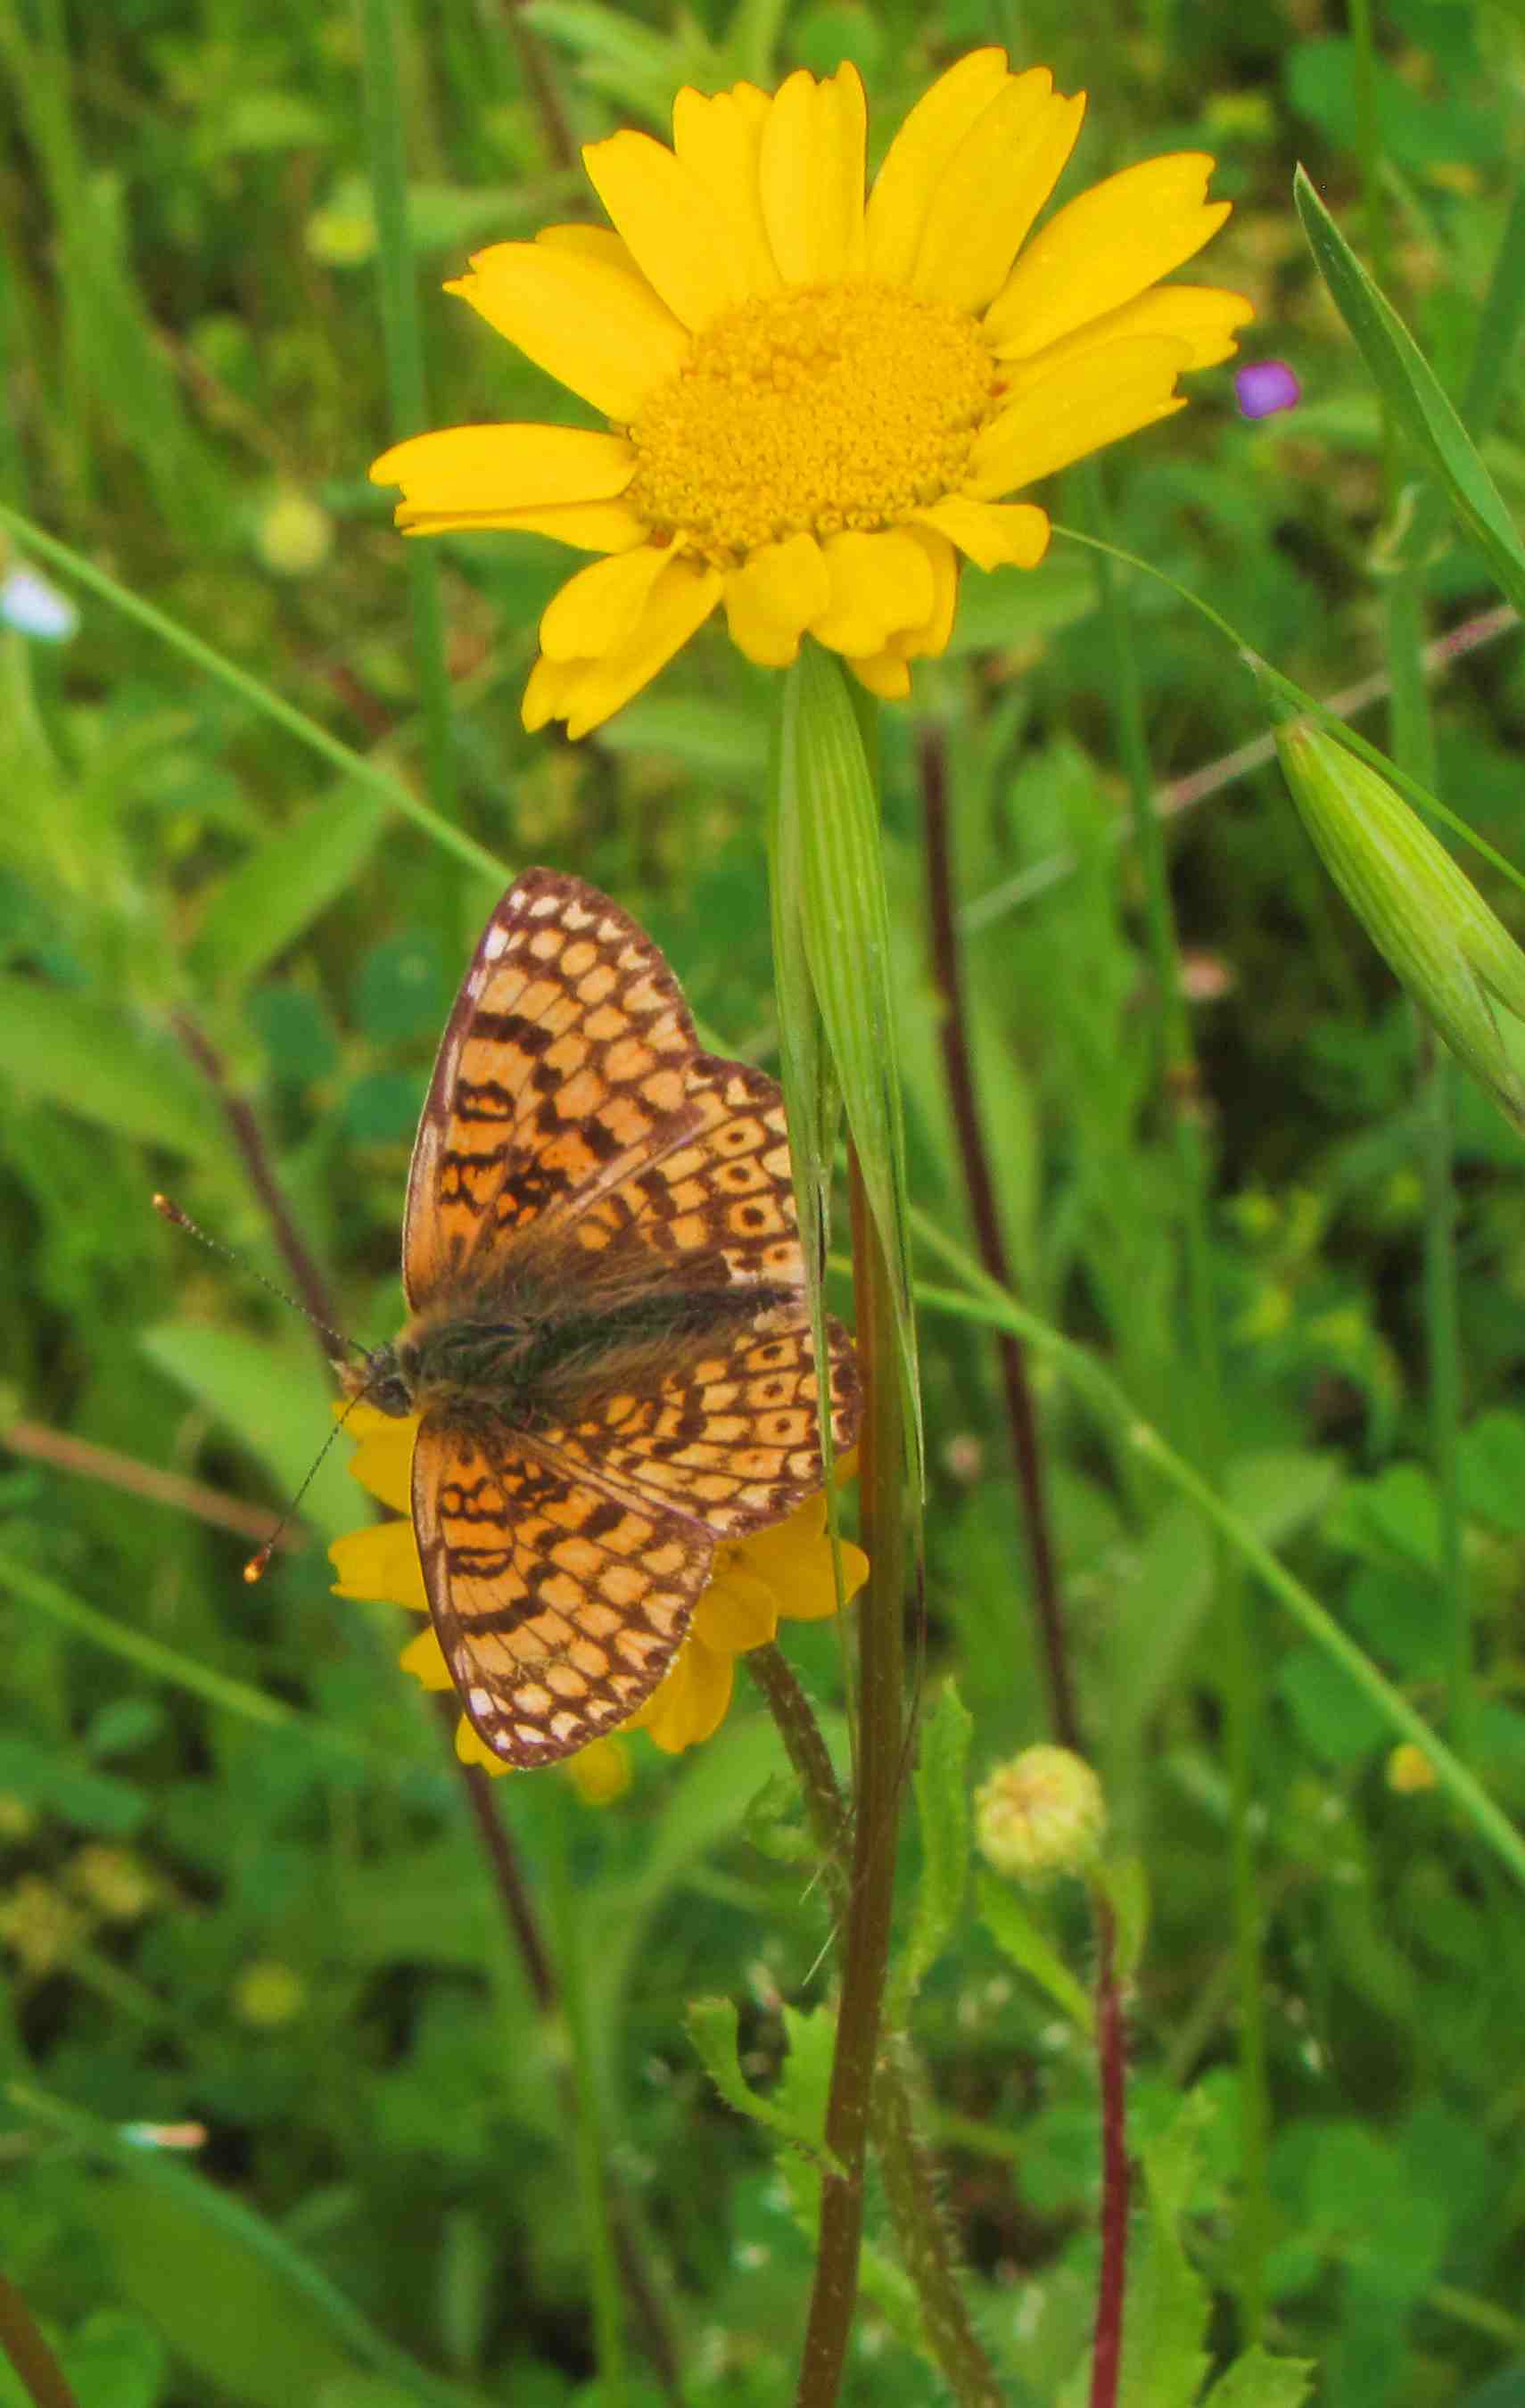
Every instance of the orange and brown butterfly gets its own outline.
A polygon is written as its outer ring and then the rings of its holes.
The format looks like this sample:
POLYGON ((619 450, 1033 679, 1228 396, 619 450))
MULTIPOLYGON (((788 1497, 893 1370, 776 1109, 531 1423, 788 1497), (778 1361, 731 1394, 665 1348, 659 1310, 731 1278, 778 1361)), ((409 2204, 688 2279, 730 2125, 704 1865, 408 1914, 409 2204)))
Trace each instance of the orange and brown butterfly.
MULTIPOLYGON (((489 919, 445 1030, 412 1155, 403 1240, 403 1283, 411 1316, 397 1340, 343 1376, 350 1390, 396 1418, 421 1415, 411 1466, 411 1512, 434 1627, 468 1720, 504 1763, 529 1767, 567 1756, 629 1718, 657 1686, 679 1647, 720 1544, 782 1520, 822 1484, 816 1370, 781 1089, 759 1070, 703 1053, 674 975, 652 940, 618 905, 579 879, 538 867, 516 879, 489 919)), ((859 1417, 852 1340, 828 1322, 830 1423, 837 1450, 852 1444, 859 1417)))

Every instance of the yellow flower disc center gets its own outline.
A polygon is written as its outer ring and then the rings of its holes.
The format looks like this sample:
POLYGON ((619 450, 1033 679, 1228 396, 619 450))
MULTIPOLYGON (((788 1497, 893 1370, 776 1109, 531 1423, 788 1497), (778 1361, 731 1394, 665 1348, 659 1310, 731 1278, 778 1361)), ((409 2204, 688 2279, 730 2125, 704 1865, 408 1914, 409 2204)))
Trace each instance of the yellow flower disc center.
POLYGON ((958 488, 974 437, 995 405, 998 366, 975 321, 956 308, 886 285, 862 281, 798 287, 750 300, 698 333, 683 368, 652 394, 627 431, 639 463, 624 498, 656 534, 725 566, 803 531, 825 535, 898 524, 913 508, 937 501, 958 488))

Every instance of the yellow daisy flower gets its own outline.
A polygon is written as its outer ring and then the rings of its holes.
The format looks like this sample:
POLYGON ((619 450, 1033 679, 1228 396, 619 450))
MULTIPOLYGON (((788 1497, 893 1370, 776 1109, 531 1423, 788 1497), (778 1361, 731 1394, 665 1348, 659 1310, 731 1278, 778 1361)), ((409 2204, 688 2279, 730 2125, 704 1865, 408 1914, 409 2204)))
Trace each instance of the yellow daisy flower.
MULTIPOLYGON (((696 1608, 690 1627, 663 1682, 623 1728, 644 1728, 661 1750, 673 1755, 712 1735, 730 1706, 736 1656, 774 1639, 780 1619, 821 1620, 837 1612, 837 1600, 824 1495, 816 1495, 777 1526, 717 1549, 712 1575, 696 1608)), ((426 1614, 427 1598, 410 1515, 411 1460, 418 1418, 395 1419, 361 1403, 350 1409, 345 1427, 359 1442, 349 1469, 365 1488, 399 1516, 347 1534, 330 1545, 338 1596, 393 1603, 426 1614)), ((568 1761, 568 1770, 586 1799, 603 1803, 629 1784, 620 1741, 599 1738, 568 1761)), ((425 1689, 444 1693, 453 1685, 432 1624, 405 1645, 398 1661, 425 1689)), ((463 1715, 455 1733, 458 1756, 496 1775, 513 1770, 488 1749, 463 1715)), ((868 1574, 868 1558, 845 1540, 841 1547, 845 1594, 853 1598, 868 1574)))
POLYGON ((1232 292, 1158 281, 1200 251, 1229 213, 1204 197, 1212 159, 1173 154, 1124 170, 1068 204, 1028 240, 1071 154, 1086 102, 1056 93, 1048 69, 1011 73, 1002 49, 973 51, 942 75, 908 116, 865 200, 866 95, 853 64, 821 82, 801 69, 771 95, 747 82, 709 97, 685 87, 674 102, 672 149, 630 129, 583 148, 584 165, 613 226, 564 225, 480 252, 451 290, 607 420, 607 431, 506 423, 424 434, 386 451, 370 476, 404 489, 396 523, 410 534, 517 527, 603 556, 572 577, 547 607, 522 713, 529 730, 557 719, 584 735, 641 689, 723 602, 732 640, 755 663, 787 666, 806 634, 839 652, 875 695, 904 696, 914 657, 941 653, 952 629, 959 565, 1036 566, 1049 539, 1044 511, 1001 498, 1182 407, 1177 375, 1228 358, 1251 305, 1232 292))

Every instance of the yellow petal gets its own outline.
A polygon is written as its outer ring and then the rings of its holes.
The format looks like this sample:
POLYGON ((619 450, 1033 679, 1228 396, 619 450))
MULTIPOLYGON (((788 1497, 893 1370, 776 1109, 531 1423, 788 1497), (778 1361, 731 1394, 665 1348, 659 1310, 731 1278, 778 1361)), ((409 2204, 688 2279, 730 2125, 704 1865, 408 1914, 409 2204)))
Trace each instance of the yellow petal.
POLYGON ((733 250, 737 273, 747 294, 777 291, 782 280, 768 240, 760 193, 761 133, 771 103, 756 86, 743 83, 708 97, 686 86, 677 94, 673 113, 674 149, 678 157, 701 184, 733 250))
POLYGON ((421 1612, 427 1610, 426 1593, 411 1520, 395 1519, 375 1524, 335 1540, 327 1551, 338 1576, 333 1585, 335 1593, 345 1598, 392 1602, 421 1612))
POLYGON ((746 297, 746 284, 729 232, 701 181, 684 163, 647 134, 627 130, 583 148, 583 165, 615 227, 651 287, 685 327, 697 331, 746 297))
POLYGON ((1006 564, 1031 569, 1043 559, 1049 540, 1049 522, 1043 510, 1028 504, 996 504, 956 494, 916 511, 916 522, 937 529, 980 567, 988 571, 1006 564))
POLYGON ((584 1804, 595 1805, 608 1804, 629 1789, 632 1778, 628 1749, 618 1738, 596 1739, 566 1761, 565 1771, 584 1804))
POLYGON ((1047 70, 1033 70, 1011 82, 985 112, 953 161, 932 205, 912 280, 913 289, 927 298, 941 298, 971 312, 982 311, 1000 290, 1018 250, 1053 190, 1075 145, 1085 109, 1085 97, 1051 95, 1047 70))
POLYGON ((970 52, 940 77, 911 111, 891 144, 873 186, 866 215, 867 272, 878 281, 909 284, 927 219, 942 175, 972 125, 1008 80, 1006 52, 997 47, 970 52))
POLYGON ((534 240, 538 243, 576 252, 639 278, 640 272, 626 245, 613 229, 581 222, 545 227, 537 231, 534 240))
POLYGON ((350 1414, 348 1427, 359 1441, 349 1466, 351 1475, 375 1498, 400 1513, 411 1512, 411 1462, 419 1421, 417 1414, 401 1418, 386 1416, 370 1408, 356 1408, 350 1414))
POLYGON ((872 656, 847 659, 846 666, 864 687, 881 700, 903 700, 909 695, 911 688, 910 669, 904 658, 886 651, 872 656))
POLYGON ((671 560, 669 552, 649 544, 640 551, 602 560, 578 572, 554 595, 542 615, 539 630, 541 651, 550 661, 598 661, 628 641, 640 622, 655 584, 671 560))
POLYGON ((628 642, 597 661, 543 663, 552 675, 541 681, 539 666, 528 683, 523 707, 524 724, 532 731, 551 718, 565 719, 569 738, 578 738, 604 721, 653 679, 712 612, 723 591, 720 572, 683 558, 671 559, 653 588, 645 612, 628 642))
POLYGON ((427 1692, 443 1694, 453 1686, 452 1676, 432 1625, 407 1644, 398 1656, 399 1667, 418 1681, 427 1692))
POLYGON ((420 436, 392 447, 374 462, 368 474, 374 483, 401 485, 410 512, 425 514, 498 511, 610 499, 623 494, 635 468, 635 453, 623 437, 577 428, 509 423, 458 427, 420 436))
POLYGON ((832 585, 828 608, 812 623, 812 632, 820 642, 849 655, 875 653, 894 629, 920 624, 929 616, 935 600, 933 576, 925 552, 906 530, 894 529, 872 533, 849 532, 830 537, 823 549, 832 585))
POLYGON ((688 354, 688 333, 641 278, 609 262, 567 247, 508 242, 473 256, 469 276, 444 287, 467 299, 493 326, 543 369, 619 423, 631 421, 653 387, 676 373, 688 354))
POLYGON ((711 1649, 733 1655, 770 1641, 776 1634, 780 1602, 772 1587, 741 1561, 733 1559, 727 1552, 696 1607, 691 1634, 711 1649))
POLYGON ((932 609, 919 626, 892 632, 885 650, 901 660, 938 656, 945 650, 952 632, 957 595, 958 565, 953 545, 943 531, 921 525, 908 527, 905 532, 920 544, 928 557, 933 577, 934 592, 932 609))
POLYGON ((985 317, 985 331, 992 344, 1024 357, 1129 300, 1200 251, 1229 214, 1229 204, 1205 204, 1203 197, 1214 161, 1203 153, 1169 155, 1123 171, 1077 197, 1059 211, 1026 249, 985 317))
POLYGON ((1107 346, 1058 369, 1025 393, 979 436, 971 452, 965 489, 977 498, 993 498, 1025 485, 1185 405, 1172 391, 1187 348, 1175 338, 1159 336, 1107 346))
POLYGON ((820 548, 813 536, 802 532, 779 544, 766 546, 726 580, 725 599, 730 636, 741 651, 760 666, 784 666, 796 660, 802 633, 829 604, 831 581, 820 548))
POLYGON ((1146 292, 1027 358, 1002 360, 1002 377, 1008 396, 1014 397, 1051 371, 1100 345, 1144 335, 1166 335, 1188 347, 1182 369, 1195 369, 1213 365, 1235 352, 1234 330, 1254 317, 1253 305, 1244 296, 1228 291, 1180 284, 1164 286, 1146 292))
POLYGON ((732 1658, 727 1655, 712 1652, 690 1634, 669 1673, 631 1723, 645 1728, 655 1744, 664 1752, 674 1755, 712 1736, 726 1715, 733 1690, 732 1658))
POLYGON ((468 1719, 463 1714, 457 1725, 455 1736, 455 1752, 462 1764, 475 1766, 494 1776, 505 1774, 515 1769, 487 1746, 468 1719))
MULTIPOLYGON (((797 1578, 780 1606, 781 1618, 813 1620, 828 1618, 838 1612, 837 1591, 831 1565, 829 1542, 821 1550, 821 1559, 812 1564, 807 1577, 797 1578)), ((841 1551, 844 1601, 850 1601, 861 1588, 869 1572, 869 1557, 856 1544, 845 1539, 841 1541, 841 1551)))
POLYGON ((805 69, 791 75, 778 92, 762 132, 759 166, 763 212, 770 251, 786 283, 827 281, 862 273, 864 265, 864 174, 866 107, 861 79, 852 62, 844 62, 836 75, 818 84, 805 69))
POLYGON ((407 536, 424 536, 446 532, 510 531, 547 536, 576 550, 611 554, 636 550, 650 539, 650 528, 620 501, 581 503, 515 510, 429 514, 399 504, 395 522, 407 536))

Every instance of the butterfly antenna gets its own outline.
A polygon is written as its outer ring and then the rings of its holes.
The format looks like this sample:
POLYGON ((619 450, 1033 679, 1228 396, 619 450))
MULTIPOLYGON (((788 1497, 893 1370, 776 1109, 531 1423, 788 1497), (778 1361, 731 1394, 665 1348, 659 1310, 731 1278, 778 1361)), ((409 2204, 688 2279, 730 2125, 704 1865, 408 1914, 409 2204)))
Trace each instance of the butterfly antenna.
POLYGON ((243 1565, 243 1581, 252 1585, 262 1580, 268 1568, 273 1553, 296 1513, 303 1499, 332 1445, 343 1430, 350 1414, 357 1404, 365 1400, 365 1391, 360 1389, 351 1396, 330 1431, 291 1503, 284 1509, 275 1528, 254 1555, 243 1565))
POLYGON ((173 1199, 162 1193, 155 1193, 151 1198, 154 1211, 166 1222, 191 1235, 210 1251, 237 1267, 277 1298, 297 1312, 329 1340, 340 1354, 346 1350, 368 1356, 370 1351, 353 1340, 335 1330, 299 1300, 290 1295, 233 1249, 208 1234, 173 1199))

